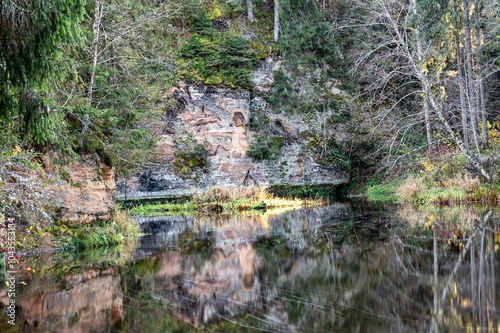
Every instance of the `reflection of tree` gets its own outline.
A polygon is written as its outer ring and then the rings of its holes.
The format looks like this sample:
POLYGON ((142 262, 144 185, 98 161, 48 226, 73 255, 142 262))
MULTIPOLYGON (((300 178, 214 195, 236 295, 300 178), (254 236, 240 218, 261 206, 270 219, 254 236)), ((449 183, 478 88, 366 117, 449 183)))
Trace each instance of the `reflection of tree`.
MULTIPOLYGON (((482 221, 475 225, 469 225, 468 238, 464 235, 468 232, 462 232, 464 244, 458 255, 438 255, 440 242, 447 245, 447 240, 437 236, 447 228, 448 220, 438 218, 433 225, 433 243, 434 261, 433 265, 434 279, 433 293, 434 297, 434 316, 431 327, 433 331, 439 331, 443 329, 462 329, 466 327, 472 331, 487 331, 489 327, 496 327, 497 319, 496 312, 491 310, 495 308, 496 289, 495 268, 495 251, 494 230, 487 225, 492 214, 491 210, 475 221, 482 221), (464 260, 468 254, 470 260, 464 260)), ((421 225, 425 227, 429 215, 424 215, 421 225)), ((413 253, 404 258, 414 258, 413 253)), ((398 239, 399 245, 406 246, 398 239)))

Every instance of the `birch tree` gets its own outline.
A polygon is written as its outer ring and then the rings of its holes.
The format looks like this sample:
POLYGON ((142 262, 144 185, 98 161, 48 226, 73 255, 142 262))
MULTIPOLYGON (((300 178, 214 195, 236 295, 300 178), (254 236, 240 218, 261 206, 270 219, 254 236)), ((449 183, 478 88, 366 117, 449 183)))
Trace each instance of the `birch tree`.
POLYGON ((469 11, 469 0, 463 0, 463 17, 464 23, 465 43, 464 48, 465 46, 466 63, 467 69, 466 74, 468 86, 467 85, 468 95, 468 101, 470 113, 469 116, 471 121, 473 136, 473 141, 478 152, 479 152, 479 132, 478 117, 476 100, 474 79, 473 58, 471 36, 470 22, 469 11))
MULTIPOLYGON (((424 94, 423 99, 423 110, 424 114, 426 131, 428 151, 429 158, 433 157, 432 156, 432 142, 431 129, 429 109, 428 101, 426 96, 424 94)), ((417 52, 416 52, 418 64, 417 65, 419 70, 423 72, 424 62, 422 46, 422 40, 419 29, 414 29, 415 39, 417 48, 417 52)), ((411 0, 411 5, 413 8, 413 14, 416 18, 418 17, 417 13, 417 9, 416 0, 411 0)), ((421 24, 420 20, 417 20, 417 25, 421 24)))
MULTIPOLYGON (((481 174, 486 180, 491 180, 490 176, 483 167, 479 155, 473 154, 465 145, 459 135, 446 118, 443 109, 443 99, 434 91, 440 91, 439 82, 432 72, 426 71, 422 65, 428 60, 432 54, 434 45, 426 39, 418 23, 411 25, 410 22, 415 21, 416 16, 420 15, 416 0, 411 0, 409 4, 405 2, 397 0, 376 0, 365 6, 366 11, 370 14, 371 21, 367 24, 378 24, 384 26, 387 30, 386 38, 383 42, 385 46, 391 46, 391 50, 407 61, 408 66, 401 67, 401 70, 408 70, 410 75, 416 78, 420 86, 420 92, 429 103, 429 108, 442 125, 447 133, 462 153, 481 174)), ((472 63, 472 55, 469 51, 468 62, 472 63)), ((473 88, 473 82, 469 82, 469 86, 473 88)), ((474 133, 477 143, 477 130, 474 133)), ((469 81, 473 77, 469 76, 469 81)))
POLYGON ((482 63, 481 58, 482 40, 483 42, 482 34, 480 26, 480 10, 481 6, 478 0, 474 0, 474 14, 476 37, 476 91, 477 89, 476 98, 476 104, 479 112, 481 116, 482 125, 482 130, 481 141, 483 149, 488 148, 488 138, 487 115, 486 111, 485 102, 484 86, 482 76, 482 63))
MULTIPOLYGON (((92 106, 92 102, 94 87, 95 75, 96 67, 98 59, 98 49, 99 37, 101 21, 103 13, 103 6, 104 0, 95 0, 94 5, 94 18, 92 28, 91 58, 90 82, 88 88, 88 102, 87 106, 89 110, 92 106)), ((82 130, 79 137, 78 141, 78 145, 83 148, 84 141, 85 135, 88 131, 90 120, 90 115, 88 112, 84 114, 82 121, 82 130)))

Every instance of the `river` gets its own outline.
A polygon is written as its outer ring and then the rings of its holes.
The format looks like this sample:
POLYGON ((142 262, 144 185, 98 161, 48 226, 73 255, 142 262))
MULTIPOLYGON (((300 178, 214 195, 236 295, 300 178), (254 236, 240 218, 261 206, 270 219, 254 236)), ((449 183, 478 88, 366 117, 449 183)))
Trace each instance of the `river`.
MULTIPOLYGON (((218 332, 474 332, 497 331, 500 327, 498 283, 496 277, 500 270, 497 257, 500 215, 497 206, 422 208, 374 202, 350 201, 313 208, 228 217, 157 216, 137 218, 146 235, 138 243, 80 253, 59 253, 26 257, 26 265, 35 270, 30 277, 16 281, 16 326, 9 325, 5 315, 0 321, 0 332, 186 332, 195 331, 218 332)), ((5 313, 9 298, 4 285, 0 292, 0 312, 5 313)))

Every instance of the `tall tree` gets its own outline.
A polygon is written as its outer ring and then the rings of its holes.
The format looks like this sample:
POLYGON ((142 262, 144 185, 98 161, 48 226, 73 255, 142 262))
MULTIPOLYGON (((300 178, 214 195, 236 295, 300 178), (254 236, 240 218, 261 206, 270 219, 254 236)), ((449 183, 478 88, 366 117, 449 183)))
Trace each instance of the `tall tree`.
POLYGON ((429 103, 429 107, 461 152, 469 161, 482 175, 486 180, 491 180, 491 177, 483 167, 479 156, 476 156, 469 151, 445 115, 443 105, 443 97, 434 93, 441 90, 438 77, 440 71, 434 72, 418 64, 429 59, 436 46, 426 39, 421 30, 421 26, 417 24, 409 27, 408 23, 414 21, 414 15, 423 15, 418 11, 422 9, 417 6, 416 0, 412 0, 409 7, 408 3, 398 0, 377 0, 372 4, 368 4, 365 11, 376 16, 371 18, 370 24, 376 22, 383 25, 387 32, 386 39, 380 38, 382 45, 377 45, 377 49, 391 45, 390 51, 407 61, 407 66, 401 65, 398 70, 399 72, 404 71, 416 78, 421 88, 420 91, 429 103), (427 47, 418 47, 419 41, 423 45, 427 47))
POLYGON ((473 138, 475 146, 479 153, 479 134, 478 115, 477 110, 475 89, 474 78, 473 57, 471 37, 470 21, 469 12, 469 0, 463 0, 463 18, 464 22, 465 42, 465 49, 467 70, 468 96, 468 101, 470 113, 469 116, 471 121, 473 134, 473 138))
POLYGON ((42 144, 55 139, 55 132, 57 125, 57 117, 50 109, 52 98, 50 87, 51 82, 56 79, 65 64, 61 60, 63 52, 62 44, 67 48, 71 48, 79 41, 81 34, 79 23, 83 20, 85 0, 62 0, 58 1, 40 0, 0 0, 0 82, 0 118, 11 119, 19 115, 23 121, 25 139, 32 137, 35 143, 42 144))
POLYGON ((148 153, 147 147, 151 147, 152 139, 151 134, 141 125, 154 111, 172 77, 172 69, 169 62, 173 49, 171 45, 171 21, 173 14, 181 12, 184 6, 176 3, 156 3, 144 4, 139 0, 126 0, 118 2, 109 2, 102 0, 93 0, 94 20, 87 22, 84 28, 87 35, 88 44, 77 51, 72 71, 68 74, 67 81, 58 83, 59 103, 63 104, 68 99, 66 110, 67 129, 64 133, 75 149, 98 153, 105 160, 116 167, 117 173, 130 172, 145 162, 144 156, 148 153), (74 77, 73 72, 79 76, 74 77))
POLYGON ((488 140, 487 113, 486 112, 485 102, 484 87, 482 75, 482 63, 481 58, 482 40, 483 40, 481 32, 480 19, 480 14, 481 8, 480 4, 478 0, 474 0, 474 14, 476 37, 476 54, 475 52, 476 60, 476 87, 477 91, 476 98, 476 103, 479 112, 481 116, 482 125, 482 133, 481 140, 483 149, 488 148, 489 145, 488 140))
POLYGON ((457 82, 459 89, 459 97, 461 114, 460 115, 462 127, 462 135, 464 143, 467 149, 470 149, 469 140, 469 112, 467 108, 464 73, 462 57, 463 59, 460 33, 463 29, 462 20, 463 16, 459 15, 459 9, 462 5, 462 1, 453 0, 450 7, 451 9, 451 20, 453 24, 448 27, 451 29, 450 37, 452 35, 454 39, 455 57, 457 68, 457 82))
MULTIPOLYGON (((429 158, 433 157, 432 156, 432 140, 430 118, 429 107, 427 98, 424 95, 423 100, 423 110, 424 114, 426 131, 428 152, 429 158)), ((417 52, 416 52, 419 70, 423 72, 424 68, 423 70, 425 59, 421 56, 423 56, 422 44, 422 40, 419 29, 414 29, 416 44, 417 48, 417 52)), ((416 22, 417 25, 420 25, 421 23, 417 14, 417 7, 416 0, 411 0, 411 5, 416 22)))
POLYGON ((462 127, 462 133, 465 146, 470 150, 469 143, 468 132, 469 128, 468 123, 468 113, 465 100, 464 76, 463 74, 462 59, 459 36, 457 30, 455 34, 456 48, 456 54, 458 73, 459 96, 460 102, 461 113, 462 127))
MULTIPOLYGON (((92 28, 91 60, 90 80, 88 88, 88 108, 90 109, 92 105, 93 92, 94 92, 95 75, 98 58, 98 48, 100 31, 101 21, 103 13, 103 6, 104 0, 94 0, 94 18, 92 28)), ((78 140, 78 145, 83 148, 84 138, 85 140, 85 135, 88 131, 88 128, 90 120, 90 115, 87 111, 84 115, 82 123, 83 127, 78 140)))

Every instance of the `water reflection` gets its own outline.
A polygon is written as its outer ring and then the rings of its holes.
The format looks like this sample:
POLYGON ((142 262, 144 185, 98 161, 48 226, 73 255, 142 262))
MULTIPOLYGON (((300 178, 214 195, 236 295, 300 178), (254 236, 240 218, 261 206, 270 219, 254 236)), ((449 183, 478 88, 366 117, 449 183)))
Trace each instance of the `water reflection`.
MULTIPOLYGON (((203 219, 184 216, 141 218, 141 227, 152 235, 143 238, 139 248, 127 256, 126 264, 116 265, 123 250, 75 257, 57 254, 49 258, 30 258, 39 271, 34 279, 21 288, 18 303, 19 325, 9 330, 17 332, 184 332, 202 330, 213 332, 257 331, 272 332, 485 332, 499 330, 497 273, 499 269, 496 257, 500 238, 497 226, 500 219, 499 209, 489 207, 471 208, 428 208, 373 206, 351 203, 264 216, 217 217, 203 219)), ((5 288, 0 293, 0 305, 4 310, 8 299, 5 288)), ((0 323, 3 332, 7 324, 3 319, 0 323)))

